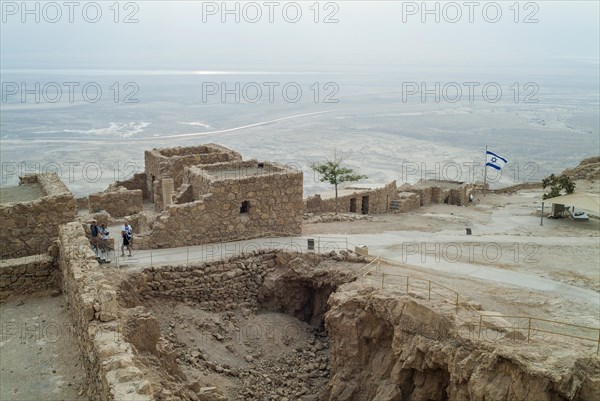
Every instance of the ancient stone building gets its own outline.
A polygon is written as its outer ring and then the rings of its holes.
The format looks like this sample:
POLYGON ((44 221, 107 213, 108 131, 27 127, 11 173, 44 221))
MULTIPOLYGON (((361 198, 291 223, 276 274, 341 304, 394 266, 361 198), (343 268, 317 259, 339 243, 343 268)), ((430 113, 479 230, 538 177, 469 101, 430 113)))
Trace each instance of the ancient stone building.
POLYGON ((420 195, 417 193, 409 192, 405 192, 399 189, 396 198, 390 202, 390 211, 393 213, 403 213, 411 211, 420 208, 420 195))
POLYGON ((0 231, 0 258, 13 258, 46 253, 48 248, 58 237, 58 227, 62 224, 75 220, 77 211, 74 196, 60 179, 56 173, 47 173, 21 176, 19 186, 2 189, 2 202, 0 206, 0 220, 2 227, 0 231))
POLYGON ((113 217, 121 217, 135 214, 141 212, 143 209, 143 191, 140 189, 135 189, 131 190, 123 187, 118 187, 113 190, 103 192, 95 193, 89 195, 89 203, 88 207, 91 212, 97 212, 103 210, 107 212, 113 217))
POLYGON ((425 181, 420 181, 404 190, 407 192, 412 192, 420 195, 420 205, 425 206, 434 203, 442 203, 461 206, 468 204, 470 194, 475 190, 475 185, 457 181, 437 180, 427 180, 425 181))
MULTIPOLYGON (((374 189, 366 188, 362 188, 358 186, 348 187, 338 191, 338 212, 343 213, 374 214, 387 213, 390 209, 390 202, 397 198, 397 193, 396 180, 383 187, 374 189)), ((336 212, 336 201, 334 196, 322 197, 318 194, 306 199, 305 204, 305 211, 309 213, 315 213, 336 212)))
POLYGON ((159 215, 143 238, 143 246, 150 248, 168 247, 203 244, 213 242, 247 239, 271 235, 278 236, 297 235, 301 233, 302 214, 303 172, 279 164, 250 160, 248 161, 237 161, 185 167, 180 188, 173 196, 173 204, 168 205, 159 215))
MULTIPOLYGON (((117 181, 103 192, 90 195, 88 201, 89 211, 96 214, 101 210, 108 212, 112 218, 126 216, 134 225, 137 246, 145 248, 174 247, 253 238, 272 235, 280 236, 297 235, 301 233, 302 214, 303 176, 301 171, 275 163, 254 160, 244 161, 239 153, 215 143, 197 146, 154 149, 145 152, 145 171, 125 181, 117 181), (144 208, 144 202, 152 208, 144 208)), ((87 202, 77 200, 81 205, 87 202)))
POLYGON ((184 168, 188 166, 205 165, 222 162, 241 161, 242 158, 240 154, 228 148, 215 144, 208 144, 199 146, 153 149, 145 152, 146 197, 154 203, 156 212, 164 210, 163 189, 163 179, 168 178, 173 180, 172 187, 170 183, 164 186, 174 191, 178 189, 183 181, 184 168))

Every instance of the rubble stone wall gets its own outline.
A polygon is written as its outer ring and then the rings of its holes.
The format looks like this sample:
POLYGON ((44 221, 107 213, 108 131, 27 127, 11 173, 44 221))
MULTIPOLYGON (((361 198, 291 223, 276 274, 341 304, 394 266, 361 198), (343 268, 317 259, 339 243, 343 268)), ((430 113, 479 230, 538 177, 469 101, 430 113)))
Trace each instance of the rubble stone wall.
POLYGON ((498 189, 494 189, 487 191, 490 193, 500 194, 511 193, 517 192, 521 190, 533 189, 537 189, 542 188, 542 183, 538 182, 533 182, 535 183, 522 183, 502 188, 498 189))
POLYGON ((109 186, 108 191, 112 191, 116 190, 120 187, 123 187, 129 190, 142 190, 144 200, 145 199, 149 199, 149 195, 147 185, 147 177, 146 173, 135 173, 132 177, 126 180, 121 181, 117 181, 109 186))
POLYGON ((149 199, 154 202, 156 211, 162 211, 163 207, 162 190, 162 179, 168 177, 173 178, 176 191, 183 182, 183 178, 185 167, 197 165, 203 165, 231 161, 242 160, 241 154, 222 146, 214 144, 209 144, 201 146, 154 149, 145 152, 145 160, 146 186, 149 199))
POLYGON ((423 187, 411 187, 406 189, 407 192, 412 192, 418 194, 420 197, 421 206, 426 206, 433 203, 437 204, 446 203, 452 205, 456 205, 460 206, 467 205, 469 201, 469 195, 474 192, 475 186, 472 184, 463 184, 455 188, 446 188, 432 184, 431 186, 423 187))
MULTIPOLYGON (((147 249, 185 246, 227 241, 249 239, 271 235, 278 236, 297 235, 301 234, 302 214, 303 177, 301 172, 280 166, 275 166, 282 171, 261 175, 251 175, 234 179, 225 178, 221 179, 211 176, 201 169, 205 167, 192 167, 188 169, 187 184, 200 186, 203 190, 193 190, 198 199, 188 203, 170 205, 167 210, 161 212, 148 231, 137 243, 147 249), (249 205, 247 213, 241 213, 244 201, 249 205), (211 191, 207 194, 201 195, 200 191, 211 191), (206 186, 206 180, 210 181, 206 186)), ((216 164, 213 171, 219 168, 216 164)))
POLYGON ((230 259, 226 261, 210 262, 192 266, 166 266, 149 268, 143 271, 147 285, 146 289, 141 295, 151 298, 163 297, 185 302, 192 300, 198 303, 200 308, 213 311, 232 310, 241 306, 256 306, 258 291, 268 270, 275 267, 275 252, 269 253, 259 253, 250 257, 242 257, 230 259))
POLYGON ((8 296, 14 294, 21 294, 50 289, 59 288, 59 278, 56 259, 47 254, 41 254, 20 258, 0 260, 0 299, 4 299, 8 296))
POLYGON ((89 201, 90 211, 104 210, 109 213, 112 217, 122 217, 138 213, 143 210, 143 192, 141 189, 129 190, 121 187, 116 190, 96 193, 89 195, 89 201))
MULTIPOLYGON (((352 199, 355 199, 356 210, 352 212, 362 214, 362 200, 364 196, 368 196, 368 214, 379 214, 389 212, 390 201, 396 199, 397 190, 396 181, 393 181, 380 189, 357 191, 351 194, 338 197, 338 212, 343 213, 351 213, 352 199)), ((319 194, 308 198, 305 202, 305 211, 309 213, 316 213, 335 212, 336 208, 335 198, 322 199, 319 194)))
POLYGON ((89 209, 89 200, 87 196, 85 197, 80 197, 75 199, 76 205, 79 210, 84 209, 89 209))
POLYGON ((434 188, 430 187, 429 188, 417 189, 410 189, 407 191, 413 192, 419 195, 420 201, 420 205, 422 206, 426 206, 431 204, 432 202, 433 189, 434 188))
POLYGON ((97 262, 81 223, 73 222, 60 227, 60 253, 59 264, 61 269, 64 295, 69 307, 74 333, 82 354, 88 381, 88 399, 95 401, 121 400, 148 401, 153 399, 151 383, 144 379, 143 367, 138 361, 131 344, 125 340, 122 334, 122 326, 119 321, 120 313, 117 298, 117 290, 107 278, 97 262))
POLYGON ((14 258, 46 253, 48 248, 58 236, 58 227, 62 224, 75 220, 77 209, 76 203, 72 194, 62 182, 56 173, 48 173, 44 174, 37 174, 20 177, 20 183, 38 183, 42 189, 45 195, 38 199, 26 202, 16 202, 0 204, 0 220, 2 227, 0 231, 0 258, 14 258))
POLYGON ((419 193, 403 192, 398 192, 395 200, 394 201, 396 207, 391 209, 392 212, 397 213, 403 213, 411 211, 419 208, 421 204, 421 199, 419 193))

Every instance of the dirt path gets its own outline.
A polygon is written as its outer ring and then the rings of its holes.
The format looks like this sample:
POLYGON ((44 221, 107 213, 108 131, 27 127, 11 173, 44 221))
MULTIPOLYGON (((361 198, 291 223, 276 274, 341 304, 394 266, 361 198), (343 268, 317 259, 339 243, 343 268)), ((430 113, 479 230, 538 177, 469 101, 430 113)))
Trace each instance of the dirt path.
POLYGON ((71 332, 72 324, 68 321, 67 306, 63 297, 51 297, 47 295, 16 297, 0 305, 0 326, 2 330, 0 340, 0 401, 51 401, 55 400, 82 401, 86 399, 83 395, 85 387, 85 372, 78 355, 78 349, 71 332))
POLYGON ((353 244, 361 243, 369 246, 369 252, 401 263, 405 268, 393 267, 389 273, 414 275, 441 283, 482 305, 488 311, 544 317, 597 327, 599 323, 600 302, 600 223, 596 218, 586 222, 546 219, 542 227, 536 211, 541 205, 541 190, 532 190, 511 195, 488 195, 476 206, 462 207, 443 205, 430 205, 409 213, 390 215, 376 215, 370 220, 349 221, 309 224, 303 225, 303 235, 344 236, 353 244), (466 235, 466 228, 472 228, 472 235, 466 235))

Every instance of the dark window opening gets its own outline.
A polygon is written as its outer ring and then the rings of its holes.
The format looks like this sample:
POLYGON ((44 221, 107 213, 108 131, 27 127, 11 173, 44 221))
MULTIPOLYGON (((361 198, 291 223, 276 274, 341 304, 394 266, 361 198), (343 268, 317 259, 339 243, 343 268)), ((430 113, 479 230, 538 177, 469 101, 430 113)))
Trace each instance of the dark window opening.
POLYGON ((264 162, 259 162, 258 164, 258 168, 264 168, 264 162))
POLYGON ((240 208, 240 212, 241 214, 250 212, 249 211, 250 205, 249 201, 243 201, 240 208))

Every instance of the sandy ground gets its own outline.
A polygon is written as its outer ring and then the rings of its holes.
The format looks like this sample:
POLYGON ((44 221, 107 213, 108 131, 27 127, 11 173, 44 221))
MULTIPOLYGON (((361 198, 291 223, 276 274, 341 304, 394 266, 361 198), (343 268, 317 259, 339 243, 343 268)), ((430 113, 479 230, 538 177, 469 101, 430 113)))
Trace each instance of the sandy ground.
MULTIPOLYGON (((600 223, 596 218, 584 223, 565 219, 545 219, 542 227, 537 210, 541 205, 541 190, 531 190, 516 194, 479 196, 479 204, 467 207, 432 205, 410 213, 379 215, 367 220, 304 224, 302 238, 273 240, 266 239, 229 244, 219 249, 209 246, 134 252, 133 258, 114 258, 112 268, 119 259, 122 268, 134 271, 149 265, 200 260, 232 256, 252 245, 280 247, 286 241, 306 247, 306 239, 321 236, 347 239, 350 245, 365 244, 372 255, 379 255, 395 263, 381 266, 381 271, 387 274, 385 286, 404 287, 406 274, 411 277, 411 288, 421 286, 415 295, 426 298, 427 279, 460 293, 460 298, 489 314, 538 317, 592 327, 600 327, 600 223), (466 228, 472 228, 472 235, 466 235, 466 228)), ((244 398, 236 389, 256 383, 252 391, 276 399, 284 394, 270 393, 271 384, 282 380, 277 367, 285 366, 289 376, 279 386, 289 389, 289 395, 310 395, 311 380, 323 381, 328 373, 317 365, 309 365, 300 349, 310 349, 326 363, 327 358, 324 339, 309 326, 289 316, 271 313, 249 314, 239 311, 234 315, 208 313, 184 304, 149 303, 161 322, 161 329, 182 353, 178 355, 186 376, 202 385, 208 385, 218 379, 232 397, 244 398), (292 370, 299 364, 306 364, 308 370, 301 372, 302 380, 292 370), (255 336, 269 336, 266 341, 255 336)), ((81 363, 72 351, 76 346, 67 328, 70 327, 63 298, 44 295, 13 298, 0 305, 2 334, 0 341, 1 400, 83 400, 84 374, 81 363)), ((540 352, 539 344, 545 344, 555 352, 569 354, 580 351, 589 354, 597 345, 593 342, 550 336, 539 331, 546 327, 539 323, 534 325, 535 340, 530 345, 520 340, 518 346, 535 347, 535 352, 540 352)), ((562 326, 562 332, 594 338, 598 333, 562 326)), ((578 183, 578 189, 598 193, 598 183, 578 183)), ((507 323, 523 330, 524 320, 505 318, 507 323)), ((445 290, 436 288, 450 300, 453 295, 445 290)), ((366 283, 381 285, 377 278, 366 283)), ((474 316, 460 315, 467 320, 474 316)))
POLYGON ((314 400, 318 391, 324 386, 329 376, 329 355, 326 333, 315 328, 289 315, 266 311, 253 312, 248 309, 216 313, 198 309, 194 304, 159 300, 149 300, 146 305, 159 320, 161 332, 173 346, 177 354, 177 362, 189 383, 198 383, 199 387, 217 387, 223 390, 230 400, 243 400, 254 397, 265 400, 314 400))
POLYGON ((41 401, 60 400, 71 401, 86 400, 83 394, 85 387, 85 372, 81 361, 78 357, 78 349, 70 330, 72 326, 68 319, 67 306, 62 296, 52 297, 44 293, 25 297, 13 297, 7 302, 0 304, 0 325, 2 332, 0 343, 0 370, 1 376, 0 401, 41 401))
MULTIPOLYGON (((540 226, 540 217, 535 212, 541 205, 541 190, 533 190, 512 195, 495 195, 479 196, 480 203, 475 206, 463 207, 443 205, 433 205, 405 214, 375 216, 373 220, 308 224, 304 226, 303 235, 346 236, 351 243, 368 245, 370 254, 380 255, 397 263, 382 270, 389 274, 410 275, 443 284, 483 307, 487 312, 496 312, 507 315, 532 316, 594 327, 600 327, 600 223, 596 218, 584 223, 565 219, 544 219, 544 225, 540 226), (474 235, 466 235, 466 228, 471 228, 474 235)), ((592 192, 597 192, 597 184, 582 183, 577 188, 592 192)), ((395 280, 402 286, 405 278, 388 278, 388 284, 395 280)), ((585 336, 597 337, 598 332, 588 331, 585 336)))

